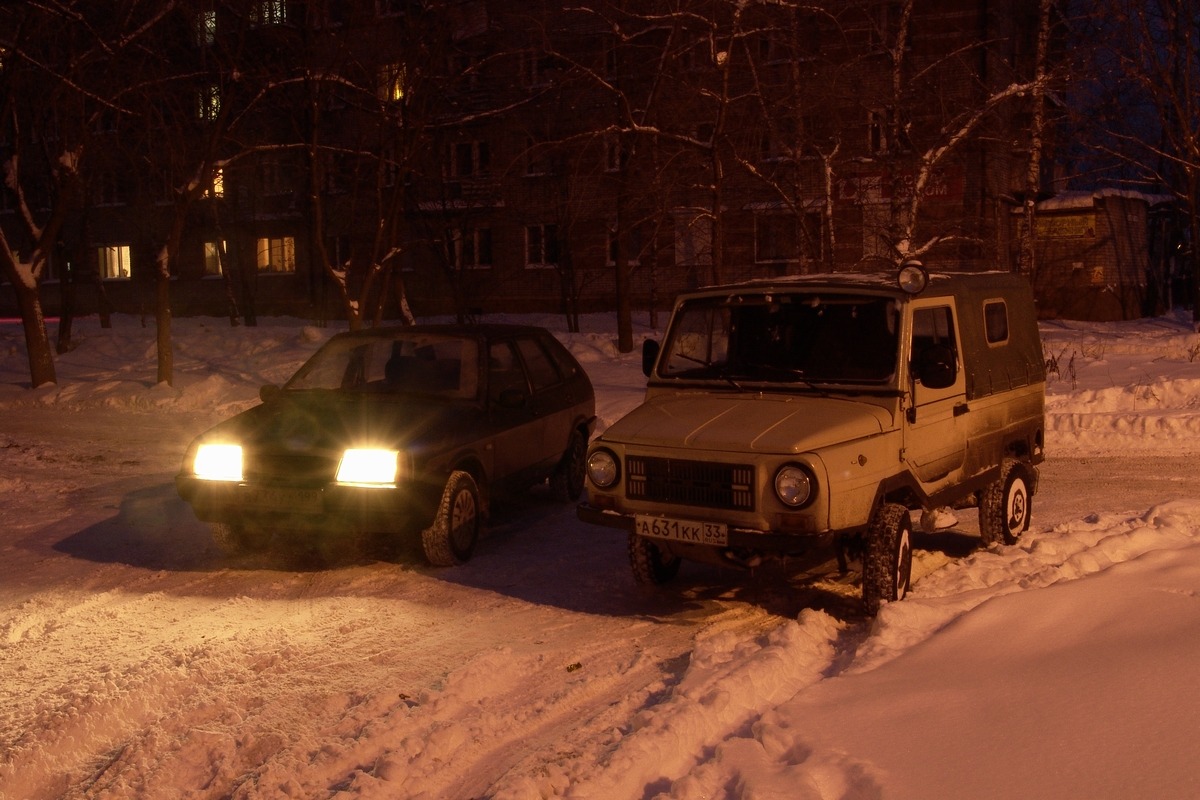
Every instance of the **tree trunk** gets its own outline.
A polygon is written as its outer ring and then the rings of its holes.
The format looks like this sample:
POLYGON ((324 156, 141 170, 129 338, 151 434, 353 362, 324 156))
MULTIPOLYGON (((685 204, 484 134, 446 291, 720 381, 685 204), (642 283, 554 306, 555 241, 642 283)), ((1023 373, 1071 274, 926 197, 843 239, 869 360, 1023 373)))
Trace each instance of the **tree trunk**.
POLYGON ((71 348, 72 327, 74 314, 76 289, 73 277, 73 271, 64 263, 64 271, 60 281, 60 320, 57 334, 56 351, 59 355, 68 352, 71 348))
POLYGON ((57 382, 51 346, 47 332, 40 300, 36 286, 31 289, 19 281, 13 281, 12 285, 18 304, 23 324, 30 368, 31 386, 36 388, 46 384, 53 384, 57 382))
POLYGON ((173 354, 171 334, 171 324, 172 318, 170 292, 170 277, 164 267, 156 277, 156 335, 158 368, 157 375, 158 382, 173 385, 173 354))

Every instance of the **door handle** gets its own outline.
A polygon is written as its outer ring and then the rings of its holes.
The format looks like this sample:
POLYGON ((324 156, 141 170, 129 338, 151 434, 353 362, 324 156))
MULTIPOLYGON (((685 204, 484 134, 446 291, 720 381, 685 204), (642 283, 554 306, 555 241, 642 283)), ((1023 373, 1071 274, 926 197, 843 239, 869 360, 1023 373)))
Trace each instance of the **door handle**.
POLYGON ((963 415, 969 411, 969 407, 967 403, 961 403, 954 406, 953 410, 953 414, 955 417, 963 415))

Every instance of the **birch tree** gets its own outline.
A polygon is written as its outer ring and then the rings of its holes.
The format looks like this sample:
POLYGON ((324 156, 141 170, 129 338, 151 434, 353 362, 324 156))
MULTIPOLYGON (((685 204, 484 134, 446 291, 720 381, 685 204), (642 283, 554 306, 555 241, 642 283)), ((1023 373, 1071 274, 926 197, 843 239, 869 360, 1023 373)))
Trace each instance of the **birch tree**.
POLYGON ((54 255, 66 219, 81 203, 81 171, 86 168, 88 129, 98 115, 119 111, 125 98, 125 87, 110 80, 112 63, 138 47, 172 4, 130 1, 105 8, 82 2, 21 3, 0 5, 0 123, 8 136, 2 151, 4 184, 16 209, 19 227, 0 231, 0 267, 11 282, 22 319, 33 387, 56 382, 56 374, 38 287, 54 255))

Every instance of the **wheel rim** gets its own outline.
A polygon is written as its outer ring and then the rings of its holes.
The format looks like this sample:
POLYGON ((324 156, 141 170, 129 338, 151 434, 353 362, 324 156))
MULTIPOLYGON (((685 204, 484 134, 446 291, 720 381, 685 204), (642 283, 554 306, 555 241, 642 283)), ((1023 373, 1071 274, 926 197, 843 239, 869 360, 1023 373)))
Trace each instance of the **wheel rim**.
POLYGON ((450 519, 451 526, 450 536, 453 547, 460 553, 470 548, 473 540, 478 514, 474 495, 468 489, 462 489, 453 496, 450 519))
POLYGON ((895 574, 895 600, 902 600, 906 596, 911 580, 911 543, 908 528, 901 528, 897 550, 897 558, 895 574))
POLYGON ((568 464, 568 471, 567 478, 569 490, 573 497, 578 496, 581 492, 584 484, 586 468, 586 446, 577 433, 572 440, 572 447, 570 460, 568 464))
POLYGON ((1005 507, 1005 524, 1009 533, 1015 535, 1023 531, 1026 523, 1028 512, 1028 495, 1026 486, 1023 478, 1017 477, 1012 484, 1005 507))

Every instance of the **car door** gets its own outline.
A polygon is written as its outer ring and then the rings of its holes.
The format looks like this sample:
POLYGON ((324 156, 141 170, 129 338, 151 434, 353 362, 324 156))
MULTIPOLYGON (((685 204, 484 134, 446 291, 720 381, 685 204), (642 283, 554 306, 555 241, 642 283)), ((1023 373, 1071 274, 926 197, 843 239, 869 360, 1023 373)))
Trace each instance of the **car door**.
POLYGON ((541 422, 537 417, 528 378, 513 341, 494 341, 489 345, 487 397, 488 413, 495 431, 492 452, 494 478, 499 481, 505 481, 532 469, 540 457, 542 430, 541 422))
POLYGON ((546 467, 557 462, 566 448, 571 420, 571 410, 573 402, 568 396, 564 379, 556 362, 534 335, 519 336, 515 342, 531 388, 530 405, 536 431, 530 438, 530 444, 537 442, 538 451, 536 464, 546 467))
POLYGON ((909 467, 922 483, 937 483, 963 467, 967 447, 965 417, 969 411, 966 399, 966 382, 961 351, 958 321, 954 299, 945 297, 912 301, 909 331, 909 350, 910 400, 905 416, 905 459, 909 467))

